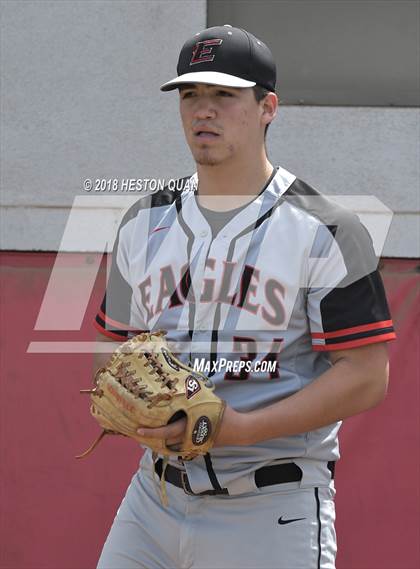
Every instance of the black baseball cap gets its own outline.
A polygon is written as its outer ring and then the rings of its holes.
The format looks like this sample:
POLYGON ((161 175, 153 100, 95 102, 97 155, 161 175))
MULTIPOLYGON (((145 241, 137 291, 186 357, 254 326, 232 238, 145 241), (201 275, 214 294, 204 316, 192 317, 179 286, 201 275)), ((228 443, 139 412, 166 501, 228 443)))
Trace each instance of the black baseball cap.
POLYGON ((183 45, 179 57, 177 68, 177 77, 159 87, 163 91, 169 91, 187 83, 199 83, 241 88, 251 87, 258 85, 274 92, 276 81, 276 65, 270 49, 260 40, 244 29, 236 28, 227 24, 223 26, 211 27, 196 34, 183 45))

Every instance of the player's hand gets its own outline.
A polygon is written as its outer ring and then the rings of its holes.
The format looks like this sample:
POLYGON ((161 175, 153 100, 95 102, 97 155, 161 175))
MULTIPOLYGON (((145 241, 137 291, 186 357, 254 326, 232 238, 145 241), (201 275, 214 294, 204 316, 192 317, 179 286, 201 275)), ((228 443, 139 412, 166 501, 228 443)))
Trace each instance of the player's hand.
MULTIPOLYGON (((245 445, 247 444, 246 435, 246 414, 238 412, 228 405, 226 405, 220 429, 214 445, 215 447, 245 445)), ((185 434, 187 419, 183 418, 163 427, 152 428, 140 427, 137 431, 140 436, 147 438, 165 439, 167 446, 175 445, 183 442, 185 434)))
POLYGON ((147 438, 151 438, 165 440, 168 447, 182 442, 184 439, 187 422, 187 418, 182 418, 166 426, 153 428, 141 426, 136 432, 141 436, 147 438))

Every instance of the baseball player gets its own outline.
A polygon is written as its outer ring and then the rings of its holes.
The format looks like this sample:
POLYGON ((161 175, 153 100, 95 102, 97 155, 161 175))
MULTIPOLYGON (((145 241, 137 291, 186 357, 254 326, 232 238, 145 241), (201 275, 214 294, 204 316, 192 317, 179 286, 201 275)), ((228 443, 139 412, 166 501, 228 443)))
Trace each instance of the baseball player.
MULTIPOLYGON (((122 342, 139 331, 165 329, 178 357, 211 376, 218 396, 227 404, 215 445, 208 454, 186 461, 173 456, 164 472, 169 507, 162 505, 154 478, 162 476, 162 459, 154 461, 147 447, 114 521, 99 560, 98 568, 231 568, 332 569, 335 565, 334 466, 339 457, 337 435, 342 419, 377 405, 387 392, 388 360, 385 343, 395 337, 371 239, 355 215, 335 205, 289 171, 270 163, 265 148, 265 134, 277 111, 275 60, 267 46, 247 31, 226 25, 203 30, 183 44, 175 78, 161 86, 162 91, 178 90, 181 117, 186 139, 198 170, 147 199, 140 199, 127 213, 119 229, 106 295, 96 320, 101 339, 122 342)), ((139 428, 139 433, 175 444, 183 440, 184 418, 157 429, 139 428)))

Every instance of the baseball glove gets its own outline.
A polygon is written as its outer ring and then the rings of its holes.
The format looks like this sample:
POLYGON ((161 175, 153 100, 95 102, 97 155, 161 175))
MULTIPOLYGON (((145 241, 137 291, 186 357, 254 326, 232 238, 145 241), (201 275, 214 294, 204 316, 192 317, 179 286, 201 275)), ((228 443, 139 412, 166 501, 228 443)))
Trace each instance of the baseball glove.
POLYGON ((98 370, 95 376, 93 389, 80 391, 91 395, 91 413, 103 430, 100 436, 87 451, 76 458, 82 458, 89 454, 106 434, 118 434, 128 436, 153 450, 155 454, 180 456, 187 461, 197 456, 206 454, 213 445, 219 429, 226 404, 213 393, 214 385, 205 375, 198 373, 175 358, 169 349, 165 337, 166 331, 139 334, 118 347, 109 360, 106 367, 98 370), (138 427, 161 427, 184 416, 187 420, 184 440, 180 445, 168 446, 164 440, 141 437, 137 432, 138 427))

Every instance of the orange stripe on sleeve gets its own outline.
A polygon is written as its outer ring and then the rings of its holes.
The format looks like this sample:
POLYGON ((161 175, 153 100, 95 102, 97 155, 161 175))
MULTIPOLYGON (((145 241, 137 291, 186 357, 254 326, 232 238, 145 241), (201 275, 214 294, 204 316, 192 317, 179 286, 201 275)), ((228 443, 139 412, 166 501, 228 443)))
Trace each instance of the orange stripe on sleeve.
POLYGON ((370 344, 390 341, 396 339, 396 334, 393 332, 384 334, 358 339, 350 341, 337 343, 333 344, 319 345, 315 344, 311 347, 315 351, 327 351, 340 350, 358 347, 370 344))
POLYGON ((312 338, 322 339, 333 338, 349 335, 356 333, 364 332, 368 331, 375 330, 382 328, 387 328, 393 326, 392 320, 385 320, 387 321, 374 322, 374 323, 357 326, 330 332, 323 333, 317 332, 311 334, 312 338))

